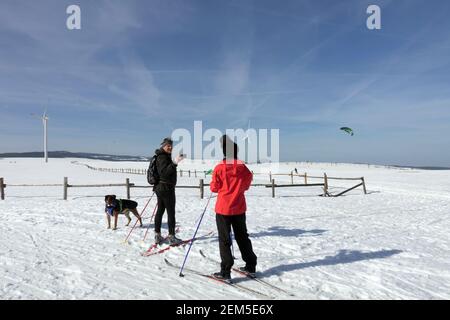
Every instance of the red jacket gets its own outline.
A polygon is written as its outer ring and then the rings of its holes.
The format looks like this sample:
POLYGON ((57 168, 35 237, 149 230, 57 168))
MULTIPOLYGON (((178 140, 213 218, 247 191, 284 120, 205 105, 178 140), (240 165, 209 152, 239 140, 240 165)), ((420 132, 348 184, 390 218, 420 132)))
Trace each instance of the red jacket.
POLYGON ((243 162, 239 160, 228 160, 229 164, 224 160, 215 167, 210 185, 210 190, 213 192, 218 193, 218 197, 215 208, 216 214, 227 215, 235 215, 244 214, 246 211, 246 203, 244 193, 250 187, 252 180, 252 174, 243 162))

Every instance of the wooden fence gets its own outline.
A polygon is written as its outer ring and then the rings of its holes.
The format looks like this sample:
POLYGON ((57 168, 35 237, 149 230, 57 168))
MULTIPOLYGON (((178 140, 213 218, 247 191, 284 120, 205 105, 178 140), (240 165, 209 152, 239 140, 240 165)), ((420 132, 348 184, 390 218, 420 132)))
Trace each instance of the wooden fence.
MULTIPOLYGON (((129 174, 143 175, 147 175, 148 169, 136 168, 103 168, 93 167, 89 165, 76 162, 77 163, 81 165, 83 165, 92 170, 104 172, 118 173, 129 174)), ((189 177, 194 176, 192 177, 197 177, 201 175, 203 175, 205 179, 209 171, 185 170, 177 170, 177 175, 179 174, 180 177, 183 177, 183 173, 189 177)))
MULTIPOLYGON (((280 176, 285 175, 291 176, 291 184, 276 184, 275 179, 271 179, 270 184, 251 184, 255 187, 261 186, 272 189, 272 197, 275 197, 275 188, 296 187, 323 187, 323 192, 322 196, 338 197, 356 188, 361 186, 365 195, 367 192, 364 177, 358 178, 348 178, 328 177, 326 173, 322 176, 308 176, 306 173, 301 175, 290 173, 292 174, 274 174, 270 173, 271 177, 276 175, 280 176), (360 183, 339 193, 334 195, 329 193, 329 179, 340 180, 356 180, 361 181, 360 183), (301 184, 294 184, 293 176, 300 176, 304 178, 305 183, 301 184), (308 183, 308 178, 313 179, 323 179, 323 183, 308 183)), ((68 188, 89 188, 96 187, 94 188, 109 187, 126 187, 127 200, 131 198, 131 188, 153 188, 153 186, 148 185, 140 186, 130 182, 129 178, 125 178, 125 183, 111 184, 82 184, 78 185, 70 184, 67 177, 64 177, 62 184, 5 184, 4 178, 0 178, 0 196, 1 200, 5 200, 5 187, 48 187, 63 186, 63 199, 67 201, 68 195, 68 188)), ((204 195, 204 188, 210 184, 204 184, 204 179, 199 179, 199 186, 183 186, 177 185, 176 188, 186 188, 199 189, 200 193, 200 198, 203 199, 204 195)))
MULTIPOLYGON (((68 177, 64 177, 62 184, 4 184, 4 178, 0 178, 0 192, 1 200, 5 200, 5 188, 8 187, 63 187, 63 199, 67 201, 68 195, 68 190, 71 188, 91 188, 114 187, 125 187, 126 191, 127 199, 131 199, 131 188, 153 188, 153 186, 148 185, 142 186, 136 185, 130 182, 129 178, 126 178, 125 183, 109 184, 69 184, 68 177)), ((203 179, 199 179, 199 186, 181 186, 177 185, 176 188, 191 188, 200 190, 200 198, 203 199, 204 195, 204 187, 210 184, 205 184, 203 179)))
POLYGON ((322 196, 337 197, 341 196, 350 191, 358 187, 362 186, 364 194, 368 194, 367 193, 364 177, 356 178, 348 178, 328 177, 326 173, 322 176, 309 176, 305 173, 304 175, 296 175, 301 176, 305 178, 305 184, 294 184, 293 178, 294 174, 271 174, 271 176, 276 175, 287 175, 291 176, 291 184, 276 184, 275 179, 271 179, 271 184, 266 184, 265 187, 272 189, 272 197, 275 197, 275 188, 294 187, 312 187, 319 186, 323 188, 323 192, 322 196), (334 195, 329 192, 329 179, 336 180, 351 180, 349 181, 357 180, 362 182, 339 193, 334 195), (308 178, 323 179, 323 183, 308 183, 308 178))
MULTIPOLYGON (((304 184, 298 184, 295 186, 313 186, 318 184, 308 183, 308 179, 324 179, 324 183, 329 182, 326 180, 362 180, 362 184, 357 186, 363 186, 365 194, 366 194, 365 186, 363 177, 358 178, 326 177, 326 173, 324 176, 309 176, 306 172, 301 174, 292 172, 288 173, 284 173, 260 172, 252 172, 253 175, 263 175, 267 174, 269 179, 269 183, 272 183, 273 177, 276 176, 290 176, 291 180, 291 184, 290 186, 294 185, 294 177, 299 177, 303 178, 304 184)), ((130 168, 99 168, 90 166, 90 165, 79 163, 77 164, 83 165, 90 169, 103 172, 122 173, 128 174, 147 175, 148 169, 130 168)), ((198 177, 202 174, 205 179, 207 176, 209 171, 203 170, 177 170, 177 174, 181 177, 185 176, 190 177, 198 177)), ((346 192, 351 191, 347 190, 346 192)))

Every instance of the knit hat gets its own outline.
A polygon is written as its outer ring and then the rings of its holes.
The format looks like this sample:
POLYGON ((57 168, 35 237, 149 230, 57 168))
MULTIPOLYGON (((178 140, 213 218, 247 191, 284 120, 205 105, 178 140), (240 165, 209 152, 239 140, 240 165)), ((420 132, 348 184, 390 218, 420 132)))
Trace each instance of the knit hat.
POLYGON ((238 145, 226 135, 223 135, 220 140, 222 147, 224 157, 228 159, 237 159, 238 151, 238 145))
POLYGON ((164 138, 163 142, 161 144, 161 148, 167 145, 169 145, 173 146, 173 142, 172 139, 171 139, 167 137, 168 138, 164 138))

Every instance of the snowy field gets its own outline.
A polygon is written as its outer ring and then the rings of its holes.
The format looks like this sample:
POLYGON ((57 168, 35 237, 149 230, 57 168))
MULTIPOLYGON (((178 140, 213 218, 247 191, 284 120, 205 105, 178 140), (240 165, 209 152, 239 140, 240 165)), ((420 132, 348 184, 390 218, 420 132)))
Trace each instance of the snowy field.
MULTIPOLYGON (((431 171, 350 164, 282 163, 279 170, 285 173, 297 168, 300 173, 341 177, 365 177, 368 192, 365 196, 360 187, 339 198, 319 197, 321 187, 276 189, 276 198, 271 198, 271 189, 256 186, 247 193, 247 224, 258 262, 259 275, 263 280, 294 294, 289 295, 233 273, 235 283, 255 290, 275 299, 450 299, 450 171, 431 171)), ((172 248, 163 254, 146 257, 140 256, 152 243, 154 227, 151 223, 148 239, 143 243, 145 228, 135 230, 127 244, 122 243, 131 227, 124 227, 126 219, 120 215, 118 231, 106 230, 103 195, 113 193, 126 198, 126 187, 92 188, 69 188, 69 200, 63 201, 63 187, 23 187, 7 186, 5 201, 0 201, 0 299, 268 299, 263 296, 218 283, 188 272, 184 278, 178 277, 178 271, 167 266, 164 257, 178 265, 182 263, 187 247, 172 248)), ((61 184, 65 175, 71 184, 124 183, 127 177, 136 185, 146 185, 145 176, 94 171, 80 164, 109 168, 147 168, 147 163, 127 162, 112 162, 78 159, 51 159, 47 165, 39 159, 0 159, 0 177, 5 177, 5 184, 61 184)), ((190 238, 195 230, 195 224, 207 202, 210 190, 205 189, 205 199, 200 200, 198 189, 177 189, 177 221, 180 238, 190 238)), ((187 268, 209 273, 218 271, 218 266, 200 255, 200 250, 214 259, 219 259, 217 236, 215 232, 195 242, 187 263, 187 268)), ((215 230, 214 207, 215 201, 213 197, 200 229, 199 236, 215 230)), ((150 189, 131 189, 131 198, 139 202, 138 211, 142 210, 151 193, 150 189)), ((358 182, 330 180, 330 192, 335 194, 358 182)), ((212 168, 212 164, 186 161, 178 167, 183 170, 212 168)), ((144 217, 144 225, 148 227, 156 199, 152 199, 144 217)), ((198 178, 179 177, 179 185, 198 185, 198 178)), ((268 174, 255 176, 255 183, 269 183, 268 174)), ((290 183, 290 177, 275 176, 276 182, 290 183)), ((236 267, 243 264, 235 244, 236 267)), ((163 233, 167 233, 166 215, 163 219, 163 233)), ((256 172, 262 168, 255 165, 250 168, 256 172)), ((304 178, 295 178, 301 184, 304 178)))

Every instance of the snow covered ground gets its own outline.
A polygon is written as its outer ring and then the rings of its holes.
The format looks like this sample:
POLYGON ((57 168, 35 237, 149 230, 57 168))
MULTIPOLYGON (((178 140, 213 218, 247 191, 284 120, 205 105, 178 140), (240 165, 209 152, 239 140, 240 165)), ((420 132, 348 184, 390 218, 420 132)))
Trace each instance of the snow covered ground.
MULTIPOLYGON (((247 220, 249 231, 258 260, 258 270, 262 279, 294 294, 289 296, 269 287, 234 274, 237 283, 264 293, 276 299, 450 299, 450 171, 431 171, 348 164, 298 163, 282 163, 279 170, 286 173, 296 168, 301 173, 342 177, 365 177, 368 190, 367 196, 358 188, 339 198, 317 197, 323 191, 318 187, 276 189, 276 198, 272 198, 270 189, 255 186, 247 194, 248 211, 247 220)), ((151 243, 153 236, 152 223, 148 240, 141 242, 146 229, 136 229, 127 245, 122 242, 130 230, 121 215, 118 231, 107 230, 103 210, 103 195, 113 193, 125 198, 125 187, 69 189, 69 200, 63 201, 63 187, 21 187, 7 186, 5 201, 0 201, 0 299, 259 299, 264 297, 221 284, 186 272, 184 278, 178 277, 178 271, 167 266, 164 258, 181 265, 187 248, 173 248, 164 254, 146 257, 140 255, 151 243)), ((145 176, 94 171, 80 164, 111 168, 147 168, 147 163, 70 159, 51 159, 47 165, 39 159, 18 159, 0 159, 0 177, 5 177, 5 184, 61 184, 65 175, 72 184, 124 183, 126 177, 138 185, 146 185, 145 176)), ((195 230, 195 224, 207 202, 208 190, 201 201, 197 189, 177 189, 177 221, 180 238, 189 238, 195 230)), ((202 257, 199 250, 218 260, 218 242, 215 234, 195 242, 187 263, 188 268, 206 272, 218 272, 218 266, 202 257)), ((212 200, 199 231, 200 236, 215 230, 214 209, 215 198, 212 200)), ((137 200, 141 211, 150 196, 150 189, 132 189, 131 198, 137 200)), ((184 170, 212 168, 212 164, 185 160, 179 167, 184 170)), ((330 180, 330 192, 336 193, 358 182, 330 180)), ((198 185, 198 178, 181 177, 178 185, 198 185)), ((147 227, 155 203, 155 198, 147 208, 144 223, 147 227)), ((255 176, 255 183, 269 183, 268 174, 255 176)), ((290 183, 290 177, 275 176, 276 182, 290 183)), ((236 266, 243 264, 235 244, 236 266)), ((254 172, 260 171, 261 166, 251 165, 254 172)), ((294 178, 301 183, 303 178, 294 178)))

